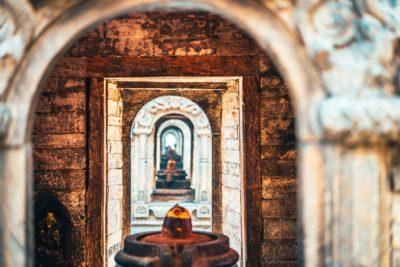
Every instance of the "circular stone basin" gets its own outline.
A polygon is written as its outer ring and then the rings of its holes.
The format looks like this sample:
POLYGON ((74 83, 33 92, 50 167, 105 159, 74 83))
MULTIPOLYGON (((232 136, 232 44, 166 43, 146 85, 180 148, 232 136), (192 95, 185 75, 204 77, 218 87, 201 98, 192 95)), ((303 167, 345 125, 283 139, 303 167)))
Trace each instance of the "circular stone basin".
POLYGON ((176 204, 173 208, 168 211, 165 217, 161 232, 149 232, 132 235, 124 239, 124 249, 118 252, 114 260, 121 266, 192 266, 198 267, 202 266, 233 266, 239 259, 238 253, 229 247, 229 238, 225 235, 207 232, 192 231, 192 226, 190 213, 184 208, 176 204))

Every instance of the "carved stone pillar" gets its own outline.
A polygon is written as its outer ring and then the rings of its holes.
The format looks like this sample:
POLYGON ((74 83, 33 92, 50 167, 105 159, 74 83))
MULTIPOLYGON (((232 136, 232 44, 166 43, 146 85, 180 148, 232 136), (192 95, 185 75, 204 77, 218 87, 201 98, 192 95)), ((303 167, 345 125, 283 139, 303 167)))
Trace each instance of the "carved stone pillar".
POLYGON ((31 148, 29 144, 15 147, 2 147, 0 150, 0 249, 1 253, 0 260, 0 266, 28 266, 32 265, 32 255, 27 255, 27 253, 32 253, 32 235, 33 237, 31 210, 28 208, 33 201, 31 192, 32 188, 31 148))
POLYGON ((198 185, 199 191, 198 193, 200 196, 199 202, 210 202, 211 192, 210 187, 211 185, 209 181, 210 180, 211 170, 212 169, 211 164, 210 158, 210 153, 212 153, 211 140, 211 133, 202 133, 198 135, 200 147, 199 152, 200 156, 199 163, 200 177, 198 177, 199 187, 198 185))

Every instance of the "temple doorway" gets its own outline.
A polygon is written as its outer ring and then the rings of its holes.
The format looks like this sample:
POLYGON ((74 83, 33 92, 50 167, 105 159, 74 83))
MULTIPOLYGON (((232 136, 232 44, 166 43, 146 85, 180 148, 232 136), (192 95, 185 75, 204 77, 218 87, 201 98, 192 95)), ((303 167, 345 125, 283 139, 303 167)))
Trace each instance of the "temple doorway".
MULTIPOLYGON (((292 266, 297 262, 296 224, 296 153, 293 115, 287 87, 272 61, 245 32, 230 22, 208 12, 186 11, 178 13, 155 11, 153 12, 128 14, 102 23, 76 41, 58 62, 44 86, 36 109, 33 134, 35 196, 49 191, 69 214, 68 220, 62 218, 60 225, 68 224, 71 228, 69 245, 59 249, 65 252, 71 265, 114 266, 113 257, 121 247, 121 239, 132 232, 150 230, 159 227, 160 219, 169 206, 177 202, 186 203, 199 229, 223 232, 229 236, 234 248, 240 252, 242 265, 253 266, 267 265, 292 266)), ((55 225, 52 215, 47 213, 43 220, 55 225)))

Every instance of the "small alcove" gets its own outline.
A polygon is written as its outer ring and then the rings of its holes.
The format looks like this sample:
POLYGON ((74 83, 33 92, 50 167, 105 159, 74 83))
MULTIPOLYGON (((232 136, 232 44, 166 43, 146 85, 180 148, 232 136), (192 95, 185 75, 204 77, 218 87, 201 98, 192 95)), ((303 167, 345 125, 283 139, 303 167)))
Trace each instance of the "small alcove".
POLYGON ((34 209, 35 243, 35 260, 36 258, 35 266, 41 267, 60 266, 70 266, 71 262, 72 248, 72 225, 70 215, 68 209, 58 200, 56 196, 49 192, 40 192, 36 197, 34 209))

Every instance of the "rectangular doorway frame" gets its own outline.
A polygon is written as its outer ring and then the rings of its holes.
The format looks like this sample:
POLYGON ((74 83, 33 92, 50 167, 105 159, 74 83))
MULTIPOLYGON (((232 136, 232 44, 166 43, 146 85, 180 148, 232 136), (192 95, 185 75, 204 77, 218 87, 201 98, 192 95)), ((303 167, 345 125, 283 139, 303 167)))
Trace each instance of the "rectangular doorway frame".
MULTIPOLYGON (((239 192, 235 192, 235 185, 223 179, 229 179, 229 175, 224 175, 224 171, 222 171, 222 195, 221 199, 222 211, 222 231, 230 237, 232 246, 237 249, 241 257, 240 262, 241 267, 245 265, 247 258, 247 233, 246 210, 246 178, 244 154, 244 120, 243 77, 239 76, 224 76, 214 77, 188 76, 172 77, 165 76, 161 77, 116 77, 104 78, 103 95, 103 114, 104 122, 103 129, 104 133, 103 138, 103 146, 104 158, 103 175, 104 189, 102 203, 104 205, 102 222, 104 231, 104 262, 106 265, 111 262, 117 250, 122 247, 124 235, 121 228, 120 236, 110 232, 111 217, 109 209, 116 209, 111 205, 109 191, 113 190, 109 185, 109 164, 112 159, 109 154, 107 142, 110 135, 108 131, 109 118, 110 112, 118 112, 118 108, 122 113, 122 99, 118 100, 118 92, 129 89, 125 84, 134 83, 180 83, 184 84, 197 83, 226 83, 227 87, 231 91, 229 96, 222 100, 223 104, 228 105, 225 111, 223 107, 222 116, 229 117, 225 125, 222 121, 221 130, 221 161, 222 169, 229 170, 227 157, 232 157, 232 152, 229 140, 232 130, 236 126, 232 126, 232 120, 238 119, 237 130, 237 134, 239 146, 237 153, 239 170, 235 170, 239 175, 239 192), (231 220, 237 220, 237 214, 233 214, 230 209, 235 209, 239 203, 240 229, 240 234, 237 227, 230 224, 231 220), (235 109, 235 105, 238 111, 237 118, 230 113, 230 109, 235 109), (222 141, 225 135, 227 142, 222 141), (239 193, 240 200, 236 201, 239 193)), ((193 88, 187 88, 183 87, 175 90, 193 90, 193 88)), ((124 209, 121 204, 120 209, 124 209)), ((111 228, 116 228, 114 224, 111 228)), ((122 223, 122 221, 116 223, 122 223)))

